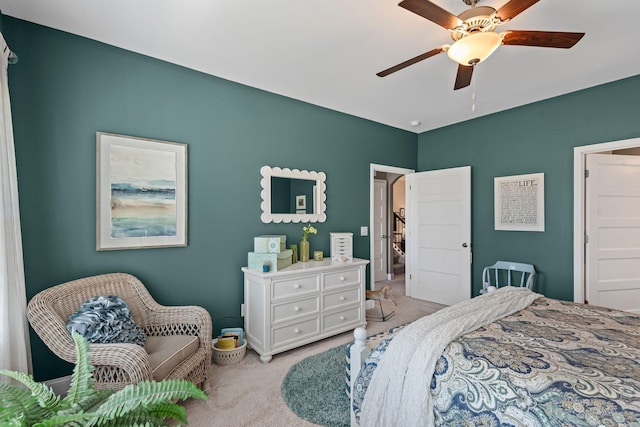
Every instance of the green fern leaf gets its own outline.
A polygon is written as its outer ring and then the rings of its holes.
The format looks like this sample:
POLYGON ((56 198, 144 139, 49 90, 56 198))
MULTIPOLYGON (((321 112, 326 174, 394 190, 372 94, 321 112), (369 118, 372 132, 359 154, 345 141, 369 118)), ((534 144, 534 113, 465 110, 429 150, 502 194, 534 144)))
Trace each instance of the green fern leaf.
POLYGON ((159 419, 165 420, 170 419, 179 421, 187 425, 186 409, 182 406, 178 404, 172 403, 160 403, 147 408, 148 414, 153 416, 159 419))
POLYGON ((41 407, 37 399, 33 396, 29 390, 21 386, 8 383, 0 383, 0 425, 5 426, 11 426, 16 425, 25 426, 30 426, 39 420, 48 418, 53 412, 49 409, 41 407))
POLYGON ((93 394, 82 399, 78 404, 85 412, 93 412, 108 399, 110 395, 114 394, 114 390, 96 390, 93 394))
POLYGON ((60 399, 49 386, 43 383, 39 383, 33 380, 33 376, 20 372, 4 370, 0 370, 0 374, 10 377, 20 382, 26 386, 34 397, 38 400, 39 405, 44 408, 50 409, 56 411, 59 404, 60 399))
POLYGON ((162 416, 156 416, 154 412, 147 411, 147 408, 141 407, 120 417, 111 420, 101 419, 97 425, 104 427, 109 427, 152 426, 167 426, 166 418, 162 416))
POLYGON ((77 360, 73 371, 70 388, 64 401, 70 406, 94 394, 93 384, 94 380, 92 374, 94 368, 89 361, 89 342, 77 332, 73 332, 72 335, 75 345, 77 360))
POLYGON ((100 415, 93 413, 78 413, 76 414, 54 415, 51 417, 38 423, 34 424, 34 427, 85 427, 93 425, 100 419, 100 415))
POLYGON ((121 417, 139 407, 147 407, 161 403, 167 403, 174 399, 179 399, 183 400, 188 398, 207 399, 206 394, 195 386, 192 382, 185 380, 164 380, 160 382, 150 381, 144 381, 134 385, 130 385, 112 395, 108 399, 96 412, 110 419, 121 417))
MULTIPOLYGON (((186 412, 185 408, 178 404, 168 402, 149 406, 136 408, 120 417, 110 420, 104 418, 99 420, 97 424, 103 427, 138 426, 146 425, 153 426, 166 426, 167 420, 176 420, 187 425, 186 412)), ((170 425, 179 425, 173 423, 170 425)))

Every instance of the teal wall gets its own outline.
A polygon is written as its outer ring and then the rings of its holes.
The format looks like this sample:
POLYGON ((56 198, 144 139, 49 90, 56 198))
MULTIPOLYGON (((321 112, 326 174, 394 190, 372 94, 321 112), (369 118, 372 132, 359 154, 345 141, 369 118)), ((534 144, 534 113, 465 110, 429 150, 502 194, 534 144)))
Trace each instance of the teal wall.
MULTIPOLYGON (((287 234, 290 243, 298 243, 302 236, 302 224, 265 224, 260 221, 260 168, 265 165, 322 171, 327 175, 327 222, 315 224, 320 233, 311 237, 311 249, 329 251, 329 231, 349 231, 354 233, 354 254, 360 258, 369 258, 368 238, 359 236, 359 227, 369 223, 369 184, 370 162, 415 169, 418 135, 237 84, 90 40, 4 16, 4 35, 12 49, 19 55, 19 63, 9 67, 9 73, 20 197, 27 298, 52 285, 85 276, 121 270, 139 276, 159 303, 169 305, 198 304, 210 310, 215 328, 241 325, 240 310, 243 294, 241 267, 247 264, 247 252, 253 249, 253 236, 264 234, 287 234), (188 247, 97 252, 95 248, 95 133, 99 131, 158 139, 189 144, 188 247)), ((71 366, 59 360, 32 334, 35 379, 47 379, 69 374, 71 366)))
MULTIPOLYGON (((260 167, 266 165, 322 171, 327 174, 327 222, 318 224, 319 234, 311 237, 311 249, 329 251, 329 231, 353 231, 356 257, 369 257, 368 238, 359 237, 359 227, 369 223, 369 164, 374 163, 425 170, 472 165, 473 292, 479 291, 481 268, 500 258, 527 261, 537 265, 539 290, 551 297, 573 299, 572 251, 573 203, 573 147, 640 136, 640 76, 620 81, 421 134, 420 136, 234 83, 89 40, 4 16, 2 30, 11 48, 19 55, 20 63, 8 67, 19 182, 27 297, 55 284, 93 274, 122 271, 137 275, 160 303, 169 305, 200 304, 211 312, 215 328, 240 325, 239 309, 243 296, 241 270, 256 234, 287 234, 290 244, 300 241, 302 224, 264 224, 260 222, 260 167), (100 131, 180 142, 189 145, 189 247, 97 252, 95 246, 95 133, 100 131), (546 231, 542 233, 493 231, 493 177, 545 172, 546 231)), ((70 374, 71 366, 59 360, 32 334, 35 379, 45 379, 70 374)))
POLYGON ((418 171, 470 165, 472 169, 472 239, 473 261, 472 272, 474 295, 480 290, 482 268, 499 260, 511 260, 534 264, 539 274, 536 289, 550 297, 573 301, 573 147, 638 137, 640 136, 640 75, 615 82, 428 132, 419 135, 418 152, 418 171), (525 174, 530 173, 545 173, 545 232, 494 231, 493 177, 525 174))

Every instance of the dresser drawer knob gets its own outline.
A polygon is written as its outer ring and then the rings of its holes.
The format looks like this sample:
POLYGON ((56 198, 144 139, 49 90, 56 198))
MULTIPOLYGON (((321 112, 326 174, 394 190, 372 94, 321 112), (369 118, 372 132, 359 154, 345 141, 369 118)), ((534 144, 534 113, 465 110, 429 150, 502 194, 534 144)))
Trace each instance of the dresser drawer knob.
POLYGON ((301 310, 300 307, 296 306, 295 308, 294 306, 294 311, 298 312, 299 311, 301 310))
POLYGON ((344 301, 346 298, 344 296, 340 296, 339 300, 340 299, 342 301, 344 301))
POLYGON ((340 278, 341 282, 342 281, 346 280, 346 277, 342 276, 340 278))
POLYGON ((340 320, 342 321, 346 320, 345 316, 340 316, 340 320))
POLYGON ((297 327, 295 330, 294 328, 294 333, 299 334, 300 332, 300 331, 297 327))
POLYGON ((301 287, 301 285, 296 283, 295 285, 294 283, 294 288, 296 289, 300 289, 301 287))

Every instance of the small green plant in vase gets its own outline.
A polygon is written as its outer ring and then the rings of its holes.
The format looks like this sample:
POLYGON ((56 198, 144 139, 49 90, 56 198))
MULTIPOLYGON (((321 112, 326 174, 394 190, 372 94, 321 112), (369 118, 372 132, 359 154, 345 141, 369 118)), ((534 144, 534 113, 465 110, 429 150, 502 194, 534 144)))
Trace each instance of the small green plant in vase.
POLYGON ((309 261, 309 247, 308 234, 317 234, 317 229, 309 224, 303 227, 303 238, 300 244, 300 261, 305 262, 309 261))
POLYGON ((10 377, 26 386, 0 382, 0 425, 6 426, 165 426, 168 419, 187 424, 185 409, 173 401, 190 398, 207 399, 207 395, 188 380, 179 380, 145 381, 130 385, 118 391, 108 390, 94 390, 93 385, 92 367, 89 361, 89 343, 76 331, 72 334, 76 349, 77 362, 73 372, 70 388, 64 398, 58 397, 49 386, 37 382, 29 375, 20 372, 0 370, 0 374, 10 377))

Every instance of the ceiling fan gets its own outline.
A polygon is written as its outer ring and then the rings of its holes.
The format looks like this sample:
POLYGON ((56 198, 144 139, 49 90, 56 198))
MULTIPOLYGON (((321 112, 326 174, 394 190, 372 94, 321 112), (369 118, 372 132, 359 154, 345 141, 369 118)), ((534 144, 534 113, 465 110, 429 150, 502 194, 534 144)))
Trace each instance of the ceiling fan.
POLYGON ((459 63, 454 88, 456 90, 469 86, 473 75, 474 66, 485 60, 501 45, 512 45, 563 48, 572 48, 586 33, 509 30, 499 33, 494 31, 496 27, 507 22, 539 1, 540 0, 510 0, 497 10, 489 6, 476 6, 477 0, 462 0, 472 7, 456 16, 428 0, 404 0, 398 5, 433 22, 450 31, 453 44, 438 47, 378 73, 377 76, 383 77, 446 51, 451 60, 459 63))

